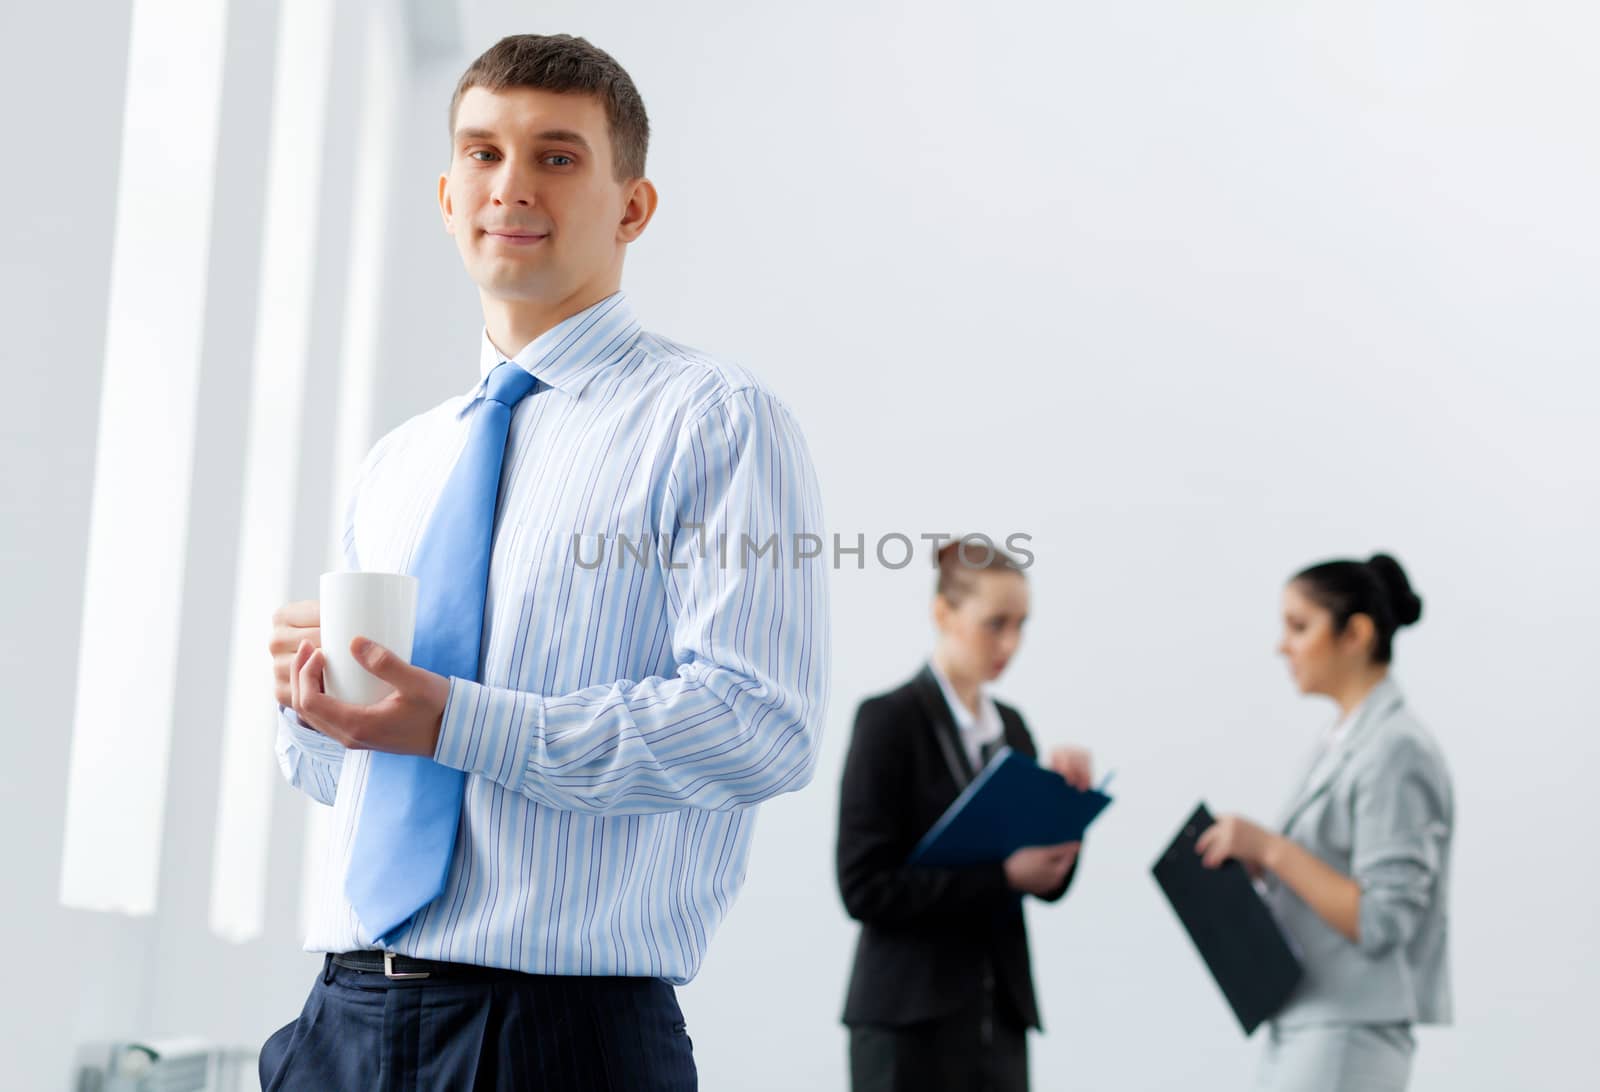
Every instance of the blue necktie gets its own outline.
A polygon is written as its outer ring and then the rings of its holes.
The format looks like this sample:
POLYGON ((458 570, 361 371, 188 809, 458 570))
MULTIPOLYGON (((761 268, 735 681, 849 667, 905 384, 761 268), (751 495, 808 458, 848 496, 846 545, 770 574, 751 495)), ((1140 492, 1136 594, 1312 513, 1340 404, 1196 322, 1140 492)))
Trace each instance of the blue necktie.
MULTIPOLYGON (((416 625, 411 663, 443 676, 477 680, 491 543, 503 459, 513 408, 535 388, 538 380, 518 365, 503 362, 490 373, 484 398, 475 409, 466 444, 438 500, 408 570, 419 579, 416 625)), ((424 757, 372 752, 345 888, 351 904, 376 943, 382 943, 443 890, 453 852, 464 789, 464 773, 424 757)))

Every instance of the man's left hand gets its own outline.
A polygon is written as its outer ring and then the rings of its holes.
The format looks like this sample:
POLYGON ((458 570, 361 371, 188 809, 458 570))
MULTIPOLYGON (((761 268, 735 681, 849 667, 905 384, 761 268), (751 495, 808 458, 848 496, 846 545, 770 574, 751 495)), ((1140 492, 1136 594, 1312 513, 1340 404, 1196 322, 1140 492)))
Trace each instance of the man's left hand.
POLYGON ((306 724, 348 748, 432 757, 437 748, 442 716, 449 695, 450 679, 409 664, 386 648, 359 636, 351 642, 351 653, 362 667, 395 689, 393 693, 369 706, 342 702, 325 693, 323 679, 326 662, 323 651, 304 640, 299 647, 291 674, 293 708, 306 724))

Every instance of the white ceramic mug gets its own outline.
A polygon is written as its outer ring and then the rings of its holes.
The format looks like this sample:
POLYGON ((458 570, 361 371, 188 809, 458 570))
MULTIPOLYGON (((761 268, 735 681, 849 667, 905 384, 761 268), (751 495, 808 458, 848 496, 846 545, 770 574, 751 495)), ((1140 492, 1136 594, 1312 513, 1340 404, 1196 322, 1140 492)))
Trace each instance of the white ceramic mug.
POLYGON ((393 692, 390 686, 364 669, 349 652, 352 640, 360 635, 381 645, 409 663, 412 651, 419 583, 416 577, 407 574, 372 572, 326 572, 320 578, 320 621, 322 648, 325 657, 324 688, 329 695, 344 702, 363 705, 377 702, 393 692))

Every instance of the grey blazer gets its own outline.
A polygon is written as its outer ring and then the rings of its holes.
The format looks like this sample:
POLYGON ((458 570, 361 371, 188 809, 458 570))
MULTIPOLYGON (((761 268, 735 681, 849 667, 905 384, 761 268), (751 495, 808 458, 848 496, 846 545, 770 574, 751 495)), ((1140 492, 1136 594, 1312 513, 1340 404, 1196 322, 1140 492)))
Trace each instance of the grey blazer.
POLYGON ((1359 943, 1347 941, 1282 883, 1268 877, 1267 900, 1302 957, 1304 978, 1276 1019, 1285 1026, 1308 1024, 1449 1023, 1453 1017, 1448 948, 1449 862, 1453 831, 1452 783, 1439 746, 1410 712, 1396 683, 1387 678, 1373 690, 1340 741, 1319 754, 1285 812, 1279 827, 1288 837, 1360 884, 1359 943))

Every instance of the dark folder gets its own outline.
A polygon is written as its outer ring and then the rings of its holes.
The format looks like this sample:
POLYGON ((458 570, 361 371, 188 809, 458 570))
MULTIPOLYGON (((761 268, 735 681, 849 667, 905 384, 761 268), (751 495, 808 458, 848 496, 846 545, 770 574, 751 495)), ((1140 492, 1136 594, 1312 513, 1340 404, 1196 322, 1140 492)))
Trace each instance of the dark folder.
POLYGON ((1231 859, 1215 870, 1205 868, 1194 848, 1199 837, 1215 820, 1201 803, 1151 870, 1247 1035, 1280 1009, 1302 976, 1302 968, 1269 908, 1256 890, 1244 866, 1231 859))
POLYGON ((1067 783, 1059 774, 1043 768, 1028 757, 1009 748, 1001 748, 914 848, 909 863, 917 865, 953 867, 1002 861, 1014 851, 1027 846, 1045 846, 1081 840, 1087 827, 1112 800, 1101 790, 1080 791, 1067 783))

